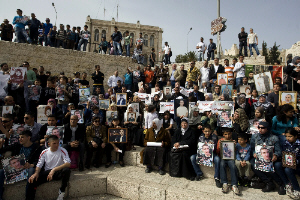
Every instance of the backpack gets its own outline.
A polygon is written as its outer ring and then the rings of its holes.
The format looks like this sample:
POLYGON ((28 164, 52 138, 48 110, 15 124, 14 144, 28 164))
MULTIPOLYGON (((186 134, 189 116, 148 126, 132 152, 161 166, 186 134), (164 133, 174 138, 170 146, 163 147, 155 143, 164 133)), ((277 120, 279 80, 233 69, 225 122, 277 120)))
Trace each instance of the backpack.
POLYGON ((169 52, 169 57, 173 56, 172 55, 172 51, 169 52))

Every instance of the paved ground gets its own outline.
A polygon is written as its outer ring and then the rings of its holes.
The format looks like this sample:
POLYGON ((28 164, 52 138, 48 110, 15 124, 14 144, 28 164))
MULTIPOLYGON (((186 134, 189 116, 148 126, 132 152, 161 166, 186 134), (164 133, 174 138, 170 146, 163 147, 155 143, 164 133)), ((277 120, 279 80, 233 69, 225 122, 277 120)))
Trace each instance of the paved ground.
MULTIPOLYGON (((83 197, 73 198, 69 198, 66 200, 119 200, 124 198, 117 197, 112 195, 104 194, 102 195, 96 195, 83 197)), ((124 200, 126 200, 125 198, 124 200)))

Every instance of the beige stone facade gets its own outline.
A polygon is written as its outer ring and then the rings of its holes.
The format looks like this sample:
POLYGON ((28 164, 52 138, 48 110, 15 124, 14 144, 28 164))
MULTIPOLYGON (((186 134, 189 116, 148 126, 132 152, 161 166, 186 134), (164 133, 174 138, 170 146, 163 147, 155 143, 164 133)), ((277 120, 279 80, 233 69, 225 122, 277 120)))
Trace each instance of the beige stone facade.
MULTIPOLYGON (((114 18, 110 21, 95 19, 93 19, 89 16, 88 16, 85 24, 88 25, 88 29, 91 33, 91 43, 92 43, 91 47, 87 47, 88 51, 98 50, 98 45, 94 45, 100 43, 102 37, 105 36, 107 41, 109 41, 111 36, 114 31, 114 27, 117 26, 119 31, 122 33, 123 37, 125 36, 125 31, 129 30, 129 35, 131 35, 133 39, 133 44, 135 44, 136 39, 139 38, 139 33, 142 33, 144 38, 143 53, 147 57, 151 53, 151 49, 154 48, 157 56, 157 58, 162 48, 162 37, 163 29, 157 26, 142 25, 138 20, 136 24, 130 23, 120 22, 116 22, 114 18)), ((134 48, 133 46, 130 51, 133 52, 134 48)))

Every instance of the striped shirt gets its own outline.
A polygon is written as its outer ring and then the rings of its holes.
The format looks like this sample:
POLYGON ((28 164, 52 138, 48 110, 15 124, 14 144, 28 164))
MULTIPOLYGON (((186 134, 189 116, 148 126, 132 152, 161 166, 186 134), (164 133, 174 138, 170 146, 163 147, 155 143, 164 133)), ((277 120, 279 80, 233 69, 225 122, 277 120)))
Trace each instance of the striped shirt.
POLYGON ((234 66, 232 65, 230 66, 224 66, 225 70, 225 74, 226 72, 228 76, 228 82, 232 79, 234 78, 234 73, 233 72, 234 66))

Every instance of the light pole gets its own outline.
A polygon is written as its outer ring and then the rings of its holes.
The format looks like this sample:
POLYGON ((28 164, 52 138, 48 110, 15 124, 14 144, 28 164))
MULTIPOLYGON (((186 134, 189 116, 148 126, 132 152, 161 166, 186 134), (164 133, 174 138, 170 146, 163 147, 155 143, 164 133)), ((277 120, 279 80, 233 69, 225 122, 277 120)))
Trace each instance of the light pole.
POLYGON ((52 5, 54 8, 56 14, 55 27, 56 25, 57 17, 57 13, 54 3, 52 3, 52 5))
POLYGON ((187 34, 187 54, 188 52, 188 35, 192 29, 192 27, 191 27, 187 34))
MULTIPOLYGON (((219 31, 217 34, 217 58, 221 59, 220 58, 220 48, 221 44, 220 33, 219 31)), ((220 0, 217 0, 217 10, 218 14, 217 12, 218 16, 217 16, 219 19, 220 15, 220 0)))

